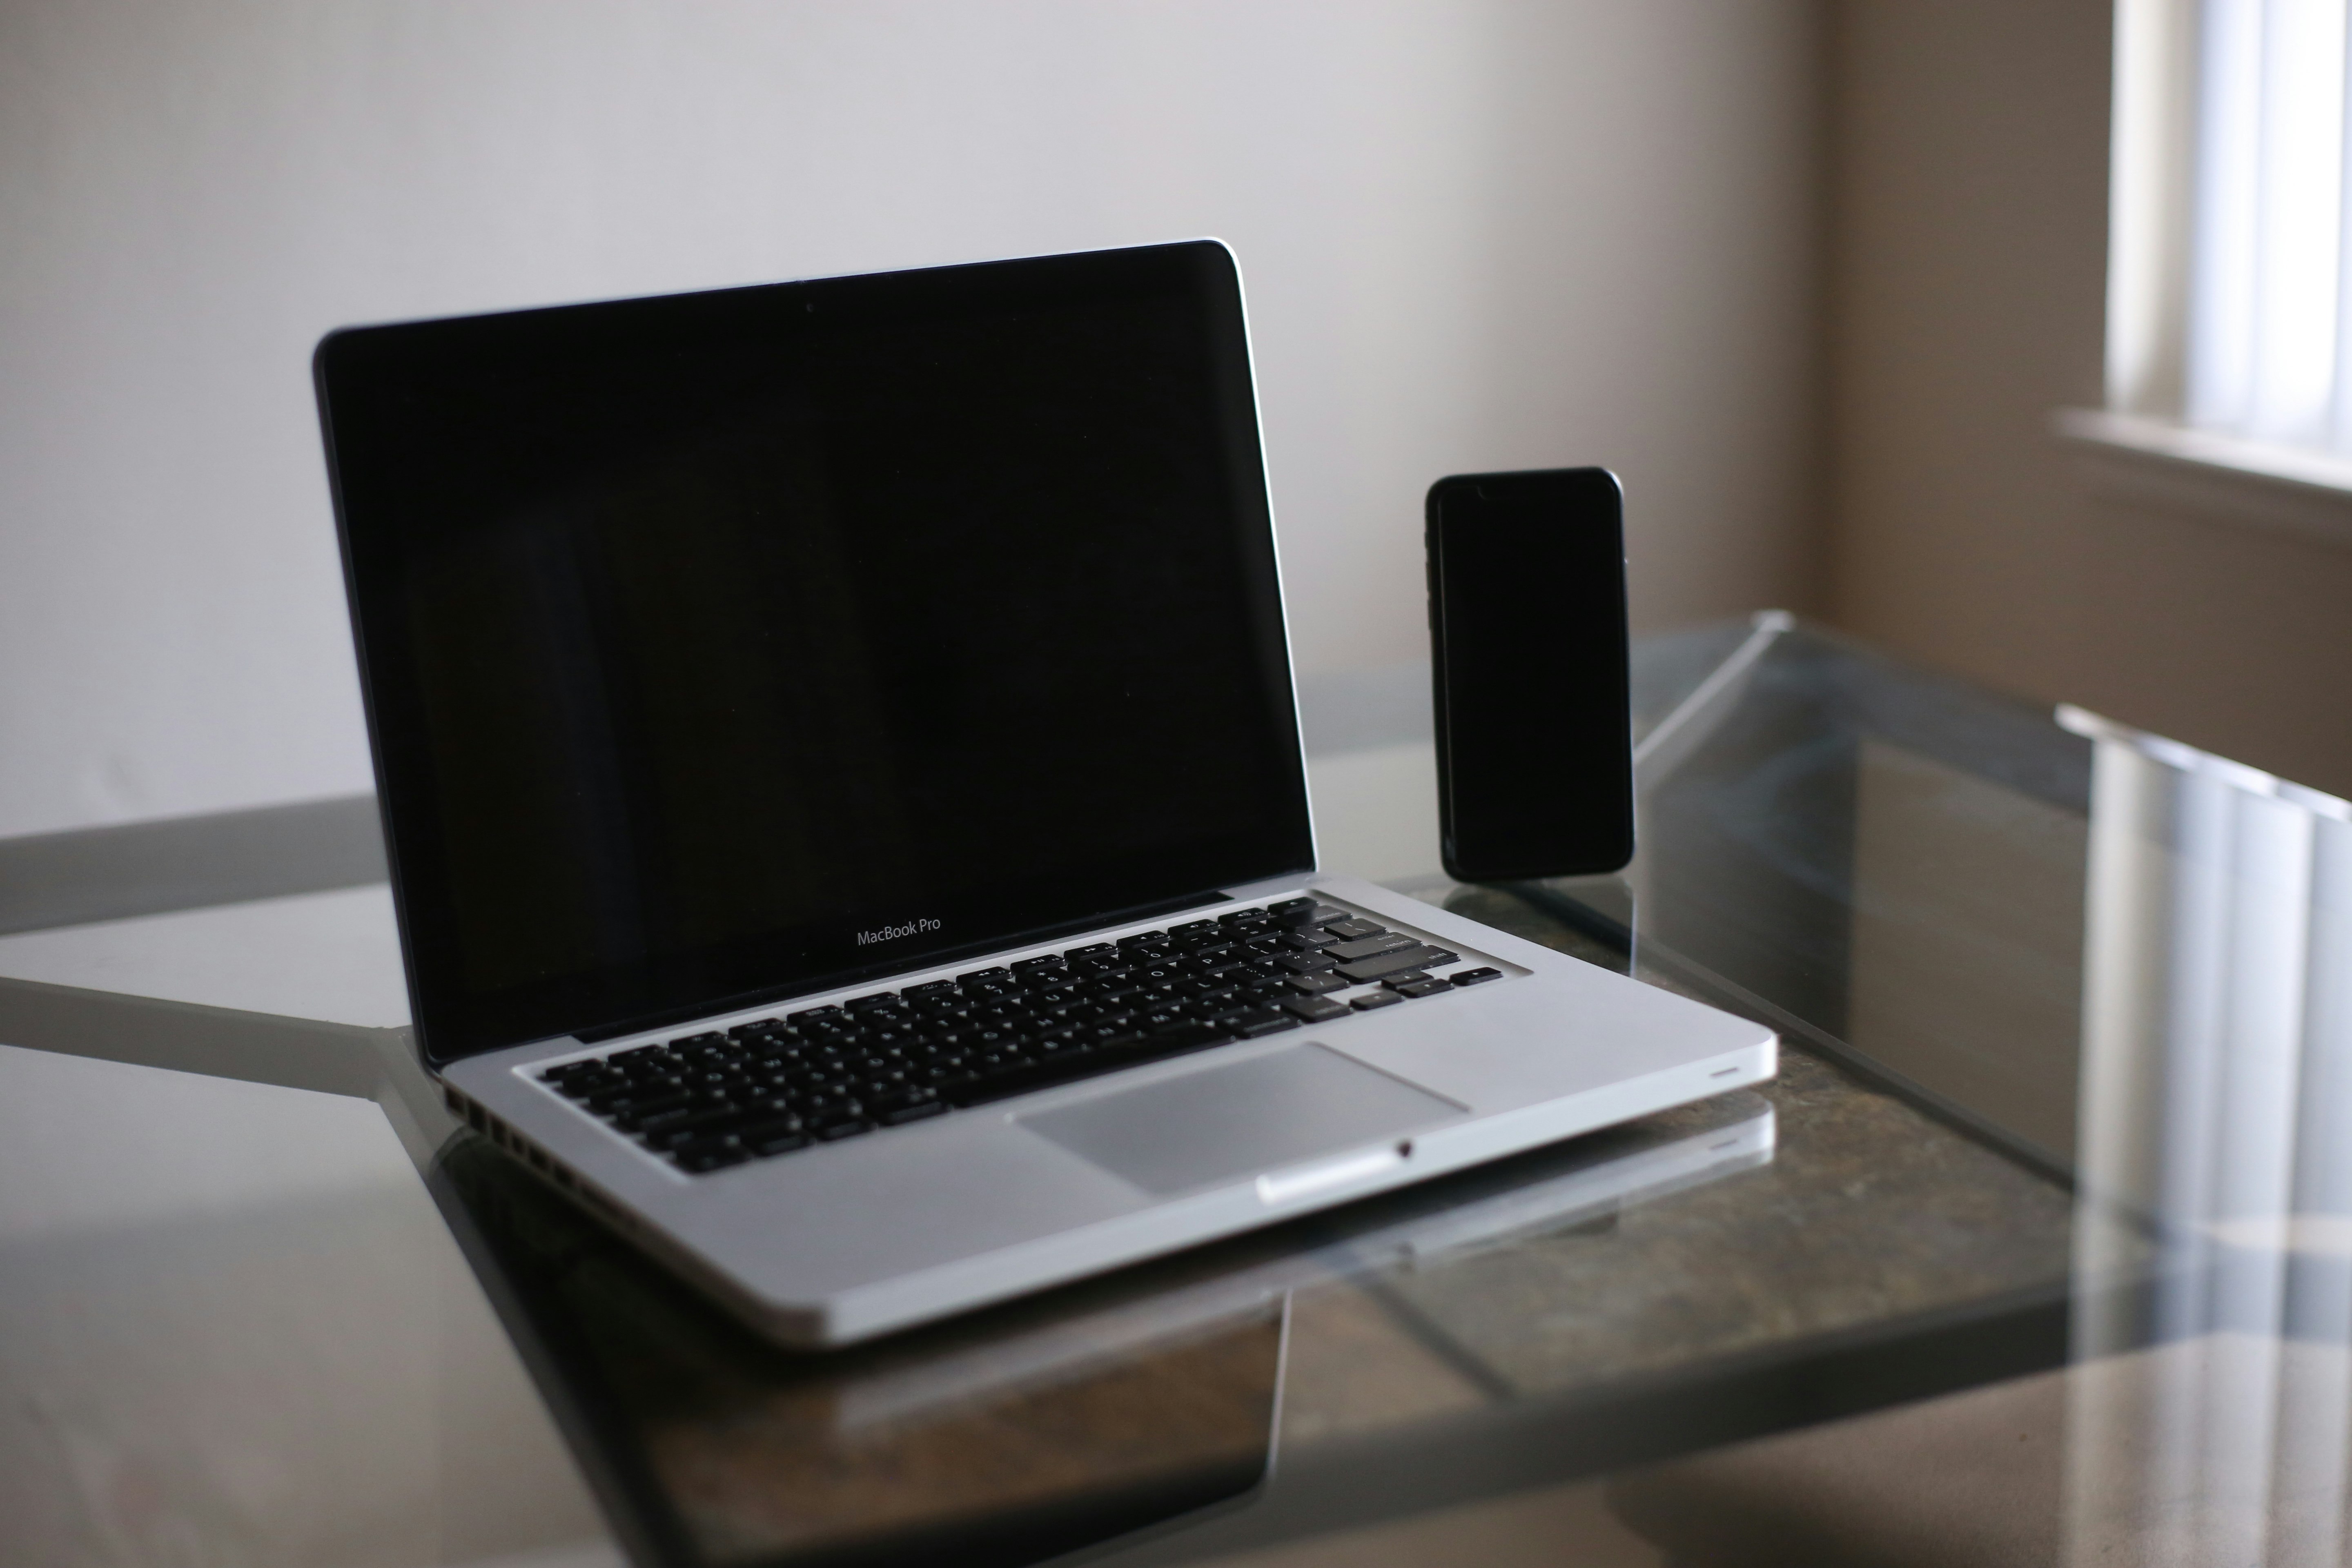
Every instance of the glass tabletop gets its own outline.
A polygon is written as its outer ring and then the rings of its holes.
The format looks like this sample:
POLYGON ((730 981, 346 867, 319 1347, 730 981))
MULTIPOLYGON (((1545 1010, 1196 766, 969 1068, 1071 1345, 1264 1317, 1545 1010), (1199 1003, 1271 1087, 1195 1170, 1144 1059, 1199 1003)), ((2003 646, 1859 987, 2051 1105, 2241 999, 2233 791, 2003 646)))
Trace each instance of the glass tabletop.
POLYGON ((1396 1531, 1517 1497, 1578 1494, 1616 1562, 2337 1561, 2352 1423, 2352 817, 2342 803, 2080 712, 2027 708, 1770 614, 1636 646, 1641 854, 1622 876, 1473 888, 1436 876, 1426 700, 1409 668, 1306 690, 1310 769, 1328 865, 1773 1025, 1785 1041, 1776 1082, 842 1353, 792 1353, 763 1344, 446 1113, 411 1057, 369 803, 336 802, 1 843, 0 1194, 0 1542, 11 1561, 757 1563, 1297 1562, 1386 1540, 1391 1561, 1447 1561, 1447 1535, 1396 1531))

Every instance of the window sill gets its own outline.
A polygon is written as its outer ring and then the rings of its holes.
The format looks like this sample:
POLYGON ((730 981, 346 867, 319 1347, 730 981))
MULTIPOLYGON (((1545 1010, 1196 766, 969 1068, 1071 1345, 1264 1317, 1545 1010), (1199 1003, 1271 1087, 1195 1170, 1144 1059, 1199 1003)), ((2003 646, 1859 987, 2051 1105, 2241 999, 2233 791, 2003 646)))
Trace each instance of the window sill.
POLYGON ((2185 510, 2236 525, 2280 530, 2352 549, 2352 460, 2188 428, 2167 421, 2100 410, 2062 409, 2053 416, 2056 434, 2075 451, 2077 472, 2087 489, 2105 499, 2185 510))

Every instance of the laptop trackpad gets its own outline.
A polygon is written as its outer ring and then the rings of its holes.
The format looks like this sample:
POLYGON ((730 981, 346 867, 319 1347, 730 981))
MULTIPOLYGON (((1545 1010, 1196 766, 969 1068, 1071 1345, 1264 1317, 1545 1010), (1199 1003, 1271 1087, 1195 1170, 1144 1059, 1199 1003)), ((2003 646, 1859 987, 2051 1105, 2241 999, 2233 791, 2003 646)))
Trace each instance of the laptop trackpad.
POLYGON ((1014 1119, 1033 1132, 1156 1195, 1236 1179, 1404 1133, 1464 1113, 1465 1108, 1308 1042, 1262 1056, 1014 1119))

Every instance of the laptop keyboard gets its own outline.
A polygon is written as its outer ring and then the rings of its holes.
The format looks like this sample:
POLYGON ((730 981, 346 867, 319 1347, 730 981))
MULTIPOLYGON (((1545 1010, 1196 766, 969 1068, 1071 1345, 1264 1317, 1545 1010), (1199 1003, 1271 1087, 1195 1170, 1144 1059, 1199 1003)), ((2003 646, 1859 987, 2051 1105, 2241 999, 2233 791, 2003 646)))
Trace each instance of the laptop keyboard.
POLYGON ((1206 1047, 1341 1018, 1502 977, 1493 967, 1439 974, 1461 957, 1315 899, 1298 897, 959 975, 560 1065, 539 1075, 550 1087, 691 1173, 710 1172, 1206 1047))

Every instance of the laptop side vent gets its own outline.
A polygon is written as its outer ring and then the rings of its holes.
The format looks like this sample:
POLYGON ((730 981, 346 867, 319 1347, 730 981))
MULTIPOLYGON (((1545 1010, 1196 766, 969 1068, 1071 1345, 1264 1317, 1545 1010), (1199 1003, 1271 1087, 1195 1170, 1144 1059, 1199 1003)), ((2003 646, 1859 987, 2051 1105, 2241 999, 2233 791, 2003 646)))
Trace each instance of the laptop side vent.
POLYGON ((444 1085, 445 1102, 452 1113, 559 1189, 610 1223, 634 1233, 641 1228, 625 1210, 523 1134, 456 1089, 444 1085))

